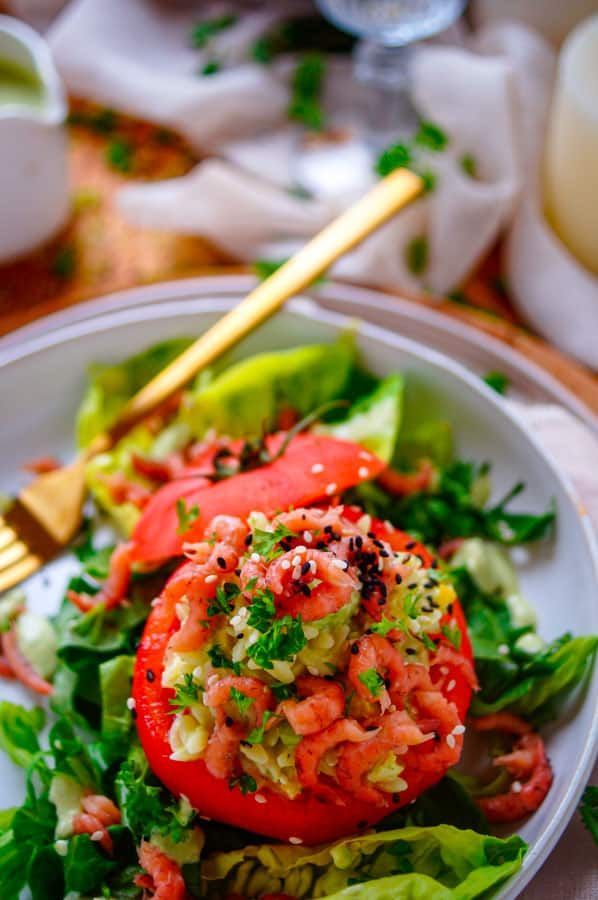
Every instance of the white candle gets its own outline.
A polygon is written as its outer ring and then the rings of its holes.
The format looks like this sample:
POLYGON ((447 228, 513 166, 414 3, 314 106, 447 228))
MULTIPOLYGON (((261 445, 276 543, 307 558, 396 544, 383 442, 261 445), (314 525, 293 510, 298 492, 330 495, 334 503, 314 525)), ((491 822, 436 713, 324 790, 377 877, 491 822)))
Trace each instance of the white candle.
POLYGON ((560 54, 558 75, 547 136, 545 163, 545 200, 547 217, 557 234, 578 260, 590 271, 598 274, 598 14, 579 25, 567 39, 560 54))

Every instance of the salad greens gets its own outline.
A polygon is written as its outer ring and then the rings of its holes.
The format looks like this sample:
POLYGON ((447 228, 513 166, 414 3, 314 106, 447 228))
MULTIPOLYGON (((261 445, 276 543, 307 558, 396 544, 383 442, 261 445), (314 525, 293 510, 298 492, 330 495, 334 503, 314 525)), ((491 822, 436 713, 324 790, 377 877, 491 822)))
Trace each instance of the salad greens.
MULTIPOLYGON (((519 869, 527 845, 517 836, 502 839, 488 835, 488 824, 474 799, 482 792, 500 791, 502 782, 480 785, 470 776, 453 772, 368 833, 316 848, 262 843, 256 836, 218 823, 200 821, 185 798, 175 799, 153 775, 135 733, 135 712, 129 700, 136 649, 152 598, 158 594, 171 568, 133 574, 127 603, 107 610, 102 603, 82 613, 65 598, 54 619, 43 623, 46 646, 52 650, 53 687, 49 734, 42 742, 46 713, 4 701, 0 703, 0 746, 25 773, 26 789, 23 806, 0 813, 0 897, 15 900, 26 885, 35 900, 86 897, 141 898, 137 847, 145 839, 181 865, 190 895, 208 898, 283 892, 295 898, 386 900, 405 897, 466 898, 485 896, 519 869), (71 835, 69 825, 84 792, 105 794, 118 804, 122 823, 107 827, 115 848, 111 857, 87 834, 71 835)), ((535 614, 521 592, 506 547, 548 537, 554 521, 554 509, 535 514, 510 511, 510 501, 523 490, 519 484, 500 502, 490 502, 490 467, 455 458, 451 425, 434 413, 413 415, 401 374, 379 379, 361 369, 354 342, 346 335, 335 343, 261 354, 196 379, 157 435, 143 423, 88 465, 87 478, 95 500, 125 534, 131 533, 140 511, 132 502, 116 502, 106 479, 116 475, 147 489, 153 486, 133 466, 133 453, 159 460, 212 433, 249 439, 256 465, 262 464, 263 435, 277 429, 282 414, 319 418, 306 424, 315 431, 358 443, 402 473, 414 473, 424 460, 432 468, 428 485, 414 493, 394 497, 379 483, 366 480, 342 499, 359 503, 370 514, 388 520, 436 549, 458 538, 437 576, 453 583, 467 617, 480 689, 470 707, 475 716, 506 710, 538 725, 555 716, 565 697, 585 679, 598 648, 598 638, 564 635, 547 644, 537 633, 535 614)), ((116 365, 94 365, 77 420, 77 441, 83 447, 112 422, 130 396, 189 345, 187 338, 163 342, 116 365)), ((260 633, 248 653, 263 668, 292 658, 307 643, 300 617, 277 617, 272 593, 257 590, 250 608, 250 624, 260 633)), ((107 576, 113 545, 97 546, 92 521, 86 523, 74 552, 81 567, 66 589, 94 596, 107 576)), ((279 542, 290 534, 281 525, 276 532, 255 529, 252 548, 268 561, 282 552, 279 542)), ((198 686, 191 675, 175 685, 173 712, 197 700, 198 686)), ((6 597, 0 609, 0 628, 12 628, 23 599, 6 597)), ((212 665, 239 674, 240 668, 216 642, 208 651, 212 665)), ((589 788, 581 811, 585 824, 596 835, 596 788, 589 788)), ((208 614, 228 609, 236 584, 219 587, 208 614)), ((360 676, 374 697, 385 683, 373 668, 360 676)), ((34 643, 21 633, 21 648, 34 666, 41 665, 34 643)), ((267 718, 249 734, 248 745, 263 743, 267 718)), ((293 685, 279 684, 271 688, 279 701, 294 696, 293 685)), ((241 711, 248 712, 253 700, 239 691, 230 695, 241 711)), ((256 791, 256 781, 246 774, 237 783, 242 792, 256 791)), ((185 505, 178 512, 184 526, 200 511, 185 505)), ((385 618, 373 630, 385 635, 393 625, 385 618)), ((438 143, 441 136, 428 130, 421 139, 438 143)))

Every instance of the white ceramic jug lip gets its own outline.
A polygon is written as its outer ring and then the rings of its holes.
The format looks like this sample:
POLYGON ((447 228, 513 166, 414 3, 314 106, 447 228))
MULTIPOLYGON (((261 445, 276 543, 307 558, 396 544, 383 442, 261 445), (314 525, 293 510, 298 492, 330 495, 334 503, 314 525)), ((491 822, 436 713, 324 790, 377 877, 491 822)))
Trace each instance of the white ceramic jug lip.
POLYGON ((30 66, 39 78, 44 90, 44 102, 38 107, 15 104, 0 105, 0 121, 6 118, 35 120, 54 125, 62 123, 65 119, 67 112, 67 103, 64 91, 49 48, 44 38, 29 25, 11 16, 0 15, 0 59, 2 55, 2 45, 5 37, 22 47, 30 57, 30 66))

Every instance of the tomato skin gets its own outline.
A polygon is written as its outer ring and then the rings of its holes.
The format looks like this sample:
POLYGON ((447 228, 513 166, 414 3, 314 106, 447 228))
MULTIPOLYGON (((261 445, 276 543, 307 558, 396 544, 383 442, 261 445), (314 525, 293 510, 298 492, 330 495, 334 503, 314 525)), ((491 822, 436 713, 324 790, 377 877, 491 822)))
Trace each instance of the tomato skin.
MULTIPOLYGON (((273 838, 287 841, 294 836, 311 845, 354 834, 374 824, 394 810, 408 803, 441 778, 446 771, 424 772, 407 768, 402 774, 409 786, 400 795, 397 803, 382 808, 359 800, 339 788, 331 788, 343 805, 326 803, 306 791, 293 800, 262 787, 258 793, 268 801, 258 804, 253 794, 242 795, 238 787, 231 789, 227 781, 211 776, 202 760, 183 762, 171 760, 168 734, 172 719, 168 700, 174 692, 161 686, 164 655, 169 638, 177 626, 174 600, 168 603, 163 596, 148 618, 137 656, 133 684, 133 693, 136 703, 138 733, 152 772, 176 795, 185 795, 196 810, 202 815, 273 838)), ((457 666, 448 665, 448 678, 456 683, 449 696, 457 707, 461 721, 465 718, 471 697, 471 687, 457 666)), ((383 537, 398 551, 413 539, 399 531, 389 532, 384 522, 373 520, 371 530, 383 537)), ((462 609, 456 600, 451 614, 462 633, 461 653, 472 661, 472 650, 462 609)), ((422 545, 416 544, 410 552, 425 554, 425 563, 432 558, 422 545)))
MULTIPOLYGON (((244 518, 256 509, 269 514, 294 506, 307 506, 330 495, 331 485, 338 494, 363 480, 358 473, 364 467, 363 448, 355 444, 326 436, 303 433, 294 437, 283 456, 269 464, 222 481, 206 485, 205 479, 185 478, 169 483, 156 492, 145 508, 133 534, 133 561, 155 564, 170 557, 181 555, 183 542, 201 540, 206 526, 215 515, 224 512, 244 518), (187 509, 197 505, 201 513, 184 535, 177 534, 178 522, 176 501, 183 498, 187 509), (323 471, 311 472, 313 464, 322 464, 323 471)), ((372 454, 367 455, 368 478, 374 478, 384 467, 384 463, 372 454)), ((267 442, 271 452, 280 444, 281 436, 276 434, 267 442)))

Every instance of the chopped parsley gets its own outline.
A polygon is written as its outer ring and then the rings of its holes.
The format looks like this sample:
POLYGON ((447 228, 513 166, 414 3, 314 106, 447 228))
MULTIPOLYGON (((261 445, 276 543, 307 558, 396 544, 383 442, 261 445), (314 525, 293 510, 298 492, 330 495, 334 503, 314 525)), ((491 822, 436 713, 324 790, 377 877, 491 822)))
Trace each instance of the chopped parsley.
POLYGON ((466 153, 461 156, 459 163, 463 172, 471 178, 475 180, 477 172, 477 163, 475 158, 471 153, 466 153))
POLYGON ((221 63, 215 59, 211 59, 203 65, 199 73, 204 76, 209 76, 215 74, 221 70, 221 63))
POLYGON ((271 627, 253 644, 247 650, 248 656, 254 660, 261 669, 273 669, 273 661, 291 661, 301 649, 306 645, 307 641, 303 631, 301 617, 295 618, 287 615, 271 623, 271 627))
POLYGON ((428 265, 429 250, 427 238, 423 235, 412 237, 405 247, 405 261, 408 268, 411 273, 417 276, 422 275, 425 271, 428 265))
POLYGON ((292 78, 291 87, 291 97, 287 112, 290 119, 301 123, 308 129, 319 131, 324 127, 324 114, 321 104, 321 97, 326 69, 326 63, 322 55, 315 53, 308 53, 299 59, 292 78))
POLYGON ((230 690, 230 698, 235 704, 241 715, 245 714, 254 702, 254 698, 248 696, 233 686, 230 690))
POLYGON ((398 621, 394 621, 384 617, 381 621, 376 623, 371 626, 371 631, 378 634, 385 636, 393 630, 404 630, 404 626, 402 622, 398 621))
POLYGON ((264 714, 261 724, 253 729, 249 734, 246 739, 247 742, 254 745, 263 743, 265 733, 265 728, 270 719, 274 718, 278 718, 275 713, 267 710, 264 714))
POLYGON ((405 613, 409 618, 414 619, 418 616, 417 605, 418 599, 415 591, 411 591, 406 594, 403 600, 403 606, 405 613))
POLYGON ((262 633, 266 633, 271 627, 275 617, 276 611, 273 594, 270 590, 258 591, 253 597, 249 610, 248 624, 257 630, 262 633))
POLYGON ((188 672, 184 674, 183 681, 178 683, 174 686, 175 696, 168 701, 172 708, 172 713, 180 712, 198 700, 200 686, 194 681, 193 674, 188 672))
POLYGON ((293 683, 289 684, 279 683, 281 684, 274 684, 270 686, 273 693, 277 700, 280 701, 293 697, 296 693, 296 688, 293 683))
POLYGON ((589 832, 596 844, 598 844, 598 786, 588 785, 582 796, 581 804, 579 810, 583 823, 589 832))
POLYGON ((419 638, 423 644, 425 648, 431 652, 435 652, 437 650, 437 646, 427 634, 422 632, 419 636, 419 638))
POLYGON ((73 277, 76 268, 77 260, 77 254, 76 249, 72 243, 59 248, 53 260, 51 268, 52 273, 55 277, 65 281, 73 277))
POLYGON ((257 783, 254 777, 244 772, 241 776, 229 779, 229 787, 232 791, 237 786, 238 786, 242 794, 254 793, 257 789, 257 783))
POLYGON ((447 134, 439 126, 432 122, 428 121, 421 121, 417 132, 414 138, 414 143, 421 147, 435 152, 439 152, 445 149, 449 142, 447 134))
POLYGON ((374 697, 378 696, 384 687, 384 680, 380 674, 373 668, 371 668, 359 674, 359 679, 374 697))
POLYGON ((133 166, 134 150, 133 145, 127 140, 123 138, 115 138, 106 146, 106 161, 110 167, 122 173, 126 173, 130 172, 133 166))
POLYGON ((235 584, 231 582, 227 582, 218 586, 215 597, 211 601, 207 611, 209 616, 223 614, 228 616, 232 609, 231 601, 240 593, 239 587, 235 584))
POLYGON ((285 551, 279 545, 280 541, 287 537, 294 537, 294 533, 287 528, 282 523, 278 523, 273 531, 269 531, 257 529, 253 532, 252 550, 262 556, 265 562, 270 562, 285 551))
POLYGON ((510 380, 507 375, 497 370, 494 370, 487 373, 483 378, 484 382, 495 391, 501 395, 505 395, 510 385, 510 380))
POLYGON ((200 517, 200 510, 197 504, 195 504, 188 509, 184 498, 179 498, 176 502, 176 510, 178 521, 177 534, 181 535, 187 532, 194 523, 200 517))
POLYGON ((233 14, 225 14, 223 15, 204 20, 193 26, 190 35, 190 41, 192 46, 197 49, 205 48, 211 39, 221 32, 232 26, 236 23, 238 17, 233 14))
POLYGON ((211 663, 214 668, 227 668, 232 670, 237 675, 241 675, 241 668, 240 663, 234 662, 226 655, 218 644, 214 644, 209 648, 207 652, 210 659, 211 663))
POLYGON ((441 627, 441 632, 452 645, 458 650, 460 649, 462 640, 462 634, 459 628, 455 625, 446 624, 441 627))
POLYGON ((375 165, 375 169, 378 174, 383 177, 389 174, 393 171, 398 168, 411 166, 412 156, 409 146, 403 143, 397 143, 385 149, 378 158, 375 165))

